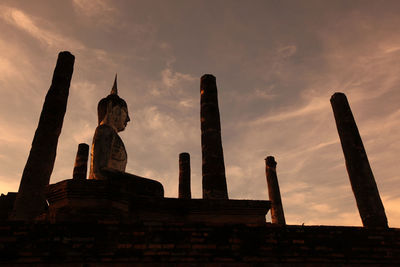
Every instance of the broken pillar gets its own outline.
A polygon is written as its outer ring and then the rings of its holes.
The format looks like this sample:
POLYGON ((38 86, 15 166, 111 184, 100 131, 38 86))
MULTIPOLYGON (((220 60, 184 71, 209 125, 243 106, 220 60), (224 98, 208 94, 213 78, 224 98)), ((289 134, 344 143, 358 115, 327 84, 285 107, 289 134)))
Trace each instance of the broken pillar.
POLYGON ((276 167, 277 163, 273 156, 269 156, 265 159, 266 163, 266 176, 268 187, 269 198, 271 202, 271 217, 272 223, 282 225, 286 225, 284 214, 280 191, 276 171, 276 167))
POLYGON ((213 75, 206 74, 201 77, 200 94, 201 92, 201 133, 202 155, 202 177, 203 199, 228 199, 227 185, 226 181, 224 161, 221 137, 221 131, 217 92, 216 79, 213 75))
POLYGON ((344 93, 334 93, 330 99, 345 159, 347 171, 349 176, 352 188, 364 227, 388 227, 387 218, 385 212, 373 174, 354 118, 347 99, 344 93))
POLYGON ((180 153, 179 156, 179 190, 178 197, 180 198, 187 199, 191 199, 191 185, 190 187, 191 181, 190 182, 191 177, 190 156, 190 154, 188 153, 180 153))
POLYGON ((33 140, 29 156, 23 172, 16 200, 12 214, 10 218, 16 220, 22 220, 29 221, 42 214, 46 205, 45 191, 50 179, 55 160, 58 140, 62 127, 68 99, 70 83, 72 77, 74 61, 75 57, 69 52, 65 51, 59 53, 50 88, 47 93, 38 124, 33 140))
POLYGON ((86 179, 87 173, 87 166, 89 150, 89 145, 84 143, 82 143, 78 145, 78 149, 76 157, 75 162, 73 173, 73 179, 84 180, 86 179))

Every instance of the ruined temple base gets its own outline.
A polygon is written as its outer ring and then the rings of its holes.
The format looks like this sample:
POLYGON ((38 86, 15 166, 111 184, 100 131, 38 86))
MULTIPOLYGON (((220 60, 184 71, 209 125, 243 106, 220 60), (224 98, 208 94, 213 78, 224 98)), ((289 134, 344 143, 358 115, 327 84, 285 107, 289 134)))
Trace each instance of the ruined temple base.
POLYGON ((294 225, 280 226, 269 224, 262 226, 250 226, 241 224, 213 225, 198 222, 193 224, 150 222, 124 224, 103 222, 93 223, 50 223, 46 222, 36 223, 29 223, 10 221, 0 222, 0 266, 86 266, 90 267, 105 266, 169 266, 173 267, 196 266, 215 267, 219 266, 234 267, 244 266, 303 267, 319 267, 400 266, 400 229, 389 228, 385 229, 368 229, 359 227, 309 226, 294 225))
POLYGON ((240 200, 182 199, 172 198, 138 196, 129 189, 132 185, 115 182, 96 180, 75 180, 69 179, 49 186, 47 195, 49 204, 48 218, 52 222, 70 221, 75 222, 111 221, 128 223, 133 222, 147 222, 201 223, 222 224, 243 224, 264 225, 266 221, 265 217, 270 207, 270 201, 240 200))

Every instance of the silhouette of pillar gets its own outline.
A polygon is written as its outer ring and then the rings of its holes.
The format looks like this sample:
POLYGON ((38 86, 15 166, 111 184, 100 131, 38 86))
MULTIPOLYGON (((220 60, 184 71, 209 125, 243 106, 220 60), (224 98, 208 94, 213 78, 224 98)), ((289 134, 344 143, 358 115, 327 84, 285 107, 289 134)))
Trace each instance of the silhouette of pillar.
POLYGON ((84 143, 82 143, 78 145, 78 149, 76 157, 75 162, 73 173, 73 179, 84 180, 86 179, 87 173, 87 166, 89 150, 89 145, 84 143))
POLYGON ((74 61, 75 57, 69 52, 59 52, 57 63, 54 72, 51 86, 47 93, 38 124, 33 140, 31 149, 23 172, 17 197, 11 218, 15 220, 24 220, 28 221, 32 220, 43 212, 46 204, 45 191, 46 187, 49 183, 50 178, 54 165, 59 135, 60 135, 68 99, 70 83, 72 77, 74 61))
POLYGON ((349 176, 352 188, 364 227, 388 227, 387 219, 375 180, 355 121, 345 94, 341 93, 334 93, 330 100, 332 107, 345 159, 347 171, 349 176))
POLYGON ((180 154, 179 155, 179 198, 187 199, 191 199, 191 190, 190 181, 191 177, 190 158, 190 154, 188 153, 182 153, 180 154))
POLYGON ((277 163, 273 156, 269 156, 265 159, 266 163, 266 176, 268 187, 269 198, 271 202, 271 217, 272 223, 282 225, 286 225, 284 214, 282 203, 279 186, 276 171, 276 167, 277 163))
POLYGON ((219 112, 217 92, 216 79, 213 75, 206 74, 201 77, 200 94, 201 92, 201 132, 202 154, 202 176, 203 198, 208 199, 228 199, 223 152, 222 146, 221 135, 220 117, 219 112))

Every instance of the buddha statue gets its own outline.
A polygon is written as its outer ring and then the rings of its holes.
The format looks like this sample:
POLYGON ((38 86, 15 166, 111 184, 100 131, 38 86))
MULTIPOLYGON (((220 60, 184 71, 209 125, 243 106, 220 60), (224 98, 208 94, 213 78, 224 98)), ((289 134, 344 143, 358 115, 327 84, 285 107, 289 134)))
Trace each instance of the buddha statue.
POLYGON ((95 132, 92 143, 89 179, 104 180, 108 180, 114 183, 125 183, 128 191, 136 195, 154 196, 163 197, 164 192, 163 187, 159 182, 150 179, 127 173, 125 171, 127 163, 127 153, 123 142, 118 133, 125 129, 130 119, 126 102, 118 96, 117 81, 116 75, 110 95, 105 98, 101 99, 98 105, 98 126, 95 132))

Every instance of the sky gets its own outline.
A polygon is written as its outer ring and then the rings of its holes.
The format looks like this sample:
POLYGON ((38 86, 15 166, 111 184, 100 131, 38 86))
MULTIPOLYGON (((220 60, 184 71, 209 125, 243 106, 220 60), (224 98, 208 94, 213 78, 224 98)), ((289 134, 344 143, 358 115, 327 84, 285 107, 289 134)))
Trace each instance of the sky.
POLYGON ((73 166, 79 142, 91 144, 97 121, 97 102, 109 93, 117 72, 119 94, 128 104, 131 121, 121 135, 128 154, 127 172, 157 180, 163 184, 166 197, 178 197, 178 155, 183 151, 191 154, 192 198, 201 198, 200 78, 205 73, 216 75, 217 81, 225 164, 229 197, 235 199, 268 200, 264 158, 274 156, 278 164, 277 171, 287 224, 362 226, 346 170, 342 151, 329 99, 334 92, 344 92, 347 96, 364 143, 386 212, 390 227, 400 227, 400 139, 400 15, 400 1, 282 1, 162 0, 158 1, 98 0, 34 1, 2 0, 0 4, 0 175, 0 193, 17 192, 47 90, 50 85, 58 53, 67 50, 76 56, 67 109, 50 183, 72 178, 73 166))

